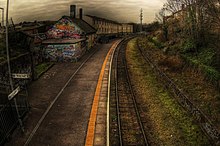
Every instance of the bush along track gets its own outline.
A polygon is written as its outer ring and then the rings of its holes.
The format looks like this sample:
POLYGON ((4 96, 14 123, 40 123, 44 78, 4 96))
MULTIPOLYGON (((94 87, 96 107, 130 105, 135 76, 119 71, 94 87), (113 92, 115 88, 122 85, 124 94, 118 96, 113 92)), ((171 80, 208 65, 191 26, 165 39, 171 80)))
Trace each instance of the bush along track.
POLYGON ((162 82, 177 100, 194 118, 200 126, 202 128, 212 141, 213 143, 218 145, 220 141, 220 135, 218 131, 219 125, 218 121, 219 117, 218 118, 219 112, 218 107, 219 101, 214 102, 210 99, 216 98, 211 96, 213 93, 216 94, 215 90, 207 85, 201 78, 198 73, 194 72, 185 72, 190 70, 190 68, 185 69, 181 69, 177 67, 174 67, 174 65, 180 66, 181 62, 177 63, 178 56, 176 60, 166 55, 163 65, 161 67, 161 60, 159 56, 164 56, 161 52, 151 46, 149 48, 149 42, 145 42, 144 47, 143 42, 138 44, 143 45, 139 49, 141 50, 143 56, 144 56, 148 63, 150 63, 161 82, 162 82), (189 87, 191 87, 189 94, 186 92, 189 87), (157 57, 155 57, 153 50, 155 50, 157 57), (164 69, 164 66, 168 66, 169 65, 168 69, 164 69), (200 97, 200 100, 196 100, 195 101, 196 97, 200 97), (212 107, 206 105, 212 105, 216 105, 212 107), (180 89, 183 88, 184 92, 180 89), (174 70, 169 68, 175 68, 174 70), (201 92, 203 93, 201 97, 201 92), (190 76, 188 75, 193 74, 190 76), (174 84, 173 79, 175 82, 174 84), (181 88, 177 87, 180 86, 181 88))
POLYGON ((50 68, 54 65, 54 63, 46 62, 44 63, 42 63, 35 67, 34 72, 34 79, 37 79, 50 68))
POLYGON ((138 95, 137 102, 140 106, 142 111, 147 119, 145 126, 145 130, 148 131, 147 136, 151 145, 211 145, 209 140, 203 133, 199 126, 195 123, 193 118, 187 114, 177 102, 175 99, 170 96, 170 95, 161 85, 156 79, 155 75, 149 64, 147 64, 137 48, 136 39, 134 39, 128 43, 126 55, 128 63, 129 72, 131 77, 131 81, 134 87, 136 94, 138 95))

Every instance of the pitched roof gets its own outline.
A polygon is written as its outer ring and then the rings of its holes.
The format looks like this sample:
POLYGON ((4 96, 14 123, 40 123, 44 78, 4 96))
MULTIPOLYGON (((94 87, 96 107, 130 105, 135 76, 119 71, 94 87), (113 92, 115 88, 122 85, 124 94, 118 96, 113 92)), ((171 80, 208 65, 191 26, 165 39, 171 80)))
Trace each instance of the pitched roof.
POLYGON ((98 20, 104 21, 116 24, 121 24, 116 21, 110 20, 103 18, 95 16, 89 15, 85 15, 92 18, 98 20))
POLYGON ((89 24, 83 20, 78 18, 72 18, 69 16, 64 16, 60 19, 65 18, 66 18, 70 20, 75 24, 83 31, 87 34, 91 34, 96 33, 97 30, 89 24))
POLYGON ((74 44, 80 42, 85 41, 85 39, 49 39, 45 40, 41 43, 46 44, 74 44))

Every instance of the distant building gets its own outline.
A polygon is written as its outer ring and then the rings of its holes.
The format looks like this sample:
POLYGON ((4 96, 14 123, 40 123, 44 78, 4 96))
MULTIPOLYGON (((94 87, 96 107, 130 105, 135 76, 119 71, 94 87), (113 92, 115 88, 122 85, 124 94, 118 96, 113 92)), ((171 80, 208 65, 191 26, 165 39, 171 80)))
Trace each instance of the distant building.
POLYGON ((95 16, 89 15, 85 15, 81 17, 84 19, 82 20, 84 20, 91 25, 96 29, 97 29, 97 39, 99 42, 103 42, 105 43, 109 41, 109 39, 120 36, 128 34, 133 33, 133 24, 121 23, 103 18, 95 16))
POLYGON ((102 18, 95 16, 89 15, 85 15, 84 17, 83 15, 83 20, 84 20, 91 25, 96 29, 97 29, 97 35, 106 34, 117 34, 118 32, 119 27, 121 24, 115 21, 110 20, 102 18))
POLYGON ((133 33, 133 24, 131 23, 119 23, 115 21, 114 21, 99 17, 90 15, 85 15, 84 17, 83 15, 83 20, 84 20, 95 28, 97 29, 97 33, 98 35, 107 34, 116 34, 123 33, 127 34, 129 33, 133 33))
POLYGON ((126 23, 122 23, 122 27, 123 31, 122 30, 123 34, 129 34, 134 32, 133 28, 133 24, 126 23))
POLYGON ((75 60, 81 57, 85 51, 93 46, 95 40, 96 30, 96 29, 91 26, 87 23, 81 19, 75 18, 68 16, 63 16, 52 28, 48 30, 46 34, 47 38, 42 42, 45 47, 46 57, 47 58, 52 61, 70 61, 75 60))

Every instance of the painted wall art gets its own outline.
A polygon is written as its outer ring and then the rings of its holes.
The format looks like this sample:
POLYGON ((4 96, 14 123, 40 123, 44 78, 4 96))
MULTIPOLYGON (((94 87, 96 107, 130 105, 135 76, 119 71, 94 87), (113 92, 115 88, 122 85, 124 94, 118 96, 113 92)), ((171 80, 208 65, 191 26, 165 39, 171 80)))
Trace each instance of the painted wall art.
POLYGON ((46 32, 47 38, 72 38, 79 39, 81 38, 80 34, 82 34, 82 31, 73 23, 71 19, 67 18, 61 18, 50 30, 48 30, 47 34, 46 32))
POLYGON ((51 61, 65 62, 74 61, 82 56, 85 51, 85 47, 82 48, 81 45, 81 41, 80 43, 74 44, 70 44, 54 45, 47 45, 46 48, 45 53, 46 53, 45 55, 46 59, 50 60, 51 61))

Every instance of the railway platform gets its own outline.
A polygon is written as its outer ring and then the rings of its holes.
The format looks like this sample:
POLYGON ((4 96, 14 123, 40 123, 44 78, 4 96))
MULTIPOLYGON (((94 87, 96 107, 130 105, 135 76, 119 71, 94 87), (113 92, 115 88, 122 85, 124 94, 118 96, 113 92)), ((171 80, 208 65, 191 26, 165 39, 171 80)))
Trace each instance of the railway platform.
MULTIPOLYGON (((175 143, 177 139, 169 139, 169 141, 162 141, 166 136, 159 140, 154 138, 152 128, 154 124, 158 126, 158 119, 164 116, 170 115, 169 110, 160 105, 160 98, 164 98, 164 96, 155 98, 151 95, 156 95, 158 90, 163 91, 157 87, 155 91, 148 89, 149 86, 148 77, 145 84, 145 72, 151 73, 151 69, 146 68, 142 71, 136 69, 142 69, 146 64, 147 59, 143 59, 146 54, 142 54, 142 50, 131 47, 136 40, 130 41, 133 37, 121 39, 115 40, 107 44, 99 44, 92 52, 88 53, 76 63, 59 63, 54 66, 37 81, 31 84, 29 88, 29 101, 32 107, 24 126, 25 128, 25 133, 21 133, 21 129, 17 129, 12 136, 12 140, 5 145, 8 146, 14 145, 19 146, 87 146, 132 145, 159 145, 163 143, 175 143), (153 113, 148 113, 152 104, 160 109, 164 108, 166 113, 161 113, 157 112, 156 118, 148 122, 153 113), (137 54, 133 52, 134 50, 143 56, 142 60, 131 64, 131 60, 136 58, 137 54), (147 86, 142 89, 140 94, 135 91, 143 80, 142 84, 147 86), (134 70, 131 74, 137 71, 137 75, 130 78, 130 69, 134 70), (146 96, 142 96, 142 90, 148 90, 146 96), (126 53, 130 53, 131 57, 126 57, 126 53), (136 80, 140 80, 135 84, 131 83, 136 80), (145 101, 147 98, 150 102, 148 103, 145 101)), ((208 144, 211 143, 200 129, 196 131, 193 130, 189 133, 195 132, 196 135, 196 142, 208 144)), ((171 124, 175 120, 179 120, 178 116, 177 119, 164 119, 163 123, 171 124)), ((182 138, 176 143, 190 143, 191 139, 187 142, 182 138)), ((163 129, 170 133, 168 136, 173 138, 173 133, 169 129, 163 129)), ((180 122, 186 122, 190 126, 194 123, 188 123, 188 118, 180 122)), ((187 116, 185 110, 181 115, 187 116)), ((183 129, 177 128, 176 130, 182 131, 183 129)), ((152 76, 149 76, 151 82, 152 76)), ((173 125, 169 126, 174 129, 173 125)))
POLYGON ((116 41, 105 44, 97 45, 95 50, 88 53, 76 63, 60 63, 56 64, 38 80, 31 84, 29 88, 29 101, 31 106, 31 110, 24 124, 25 129, 25 133, 22 133, 19 128, 15 130, 9 142, 4 145, 8 146, 14 145, 19 146, 28 145, 32 146, 47 145, 57 146, 78 145, 101 145, 106 144, 105 138, 106 136, 106 128, 104 128, 106 124, 107 100, 107 84, 109 60, 115 46, 116 41))

